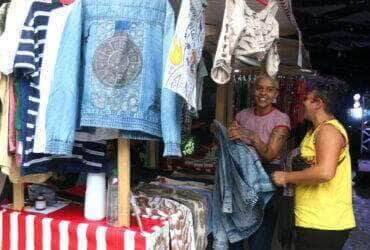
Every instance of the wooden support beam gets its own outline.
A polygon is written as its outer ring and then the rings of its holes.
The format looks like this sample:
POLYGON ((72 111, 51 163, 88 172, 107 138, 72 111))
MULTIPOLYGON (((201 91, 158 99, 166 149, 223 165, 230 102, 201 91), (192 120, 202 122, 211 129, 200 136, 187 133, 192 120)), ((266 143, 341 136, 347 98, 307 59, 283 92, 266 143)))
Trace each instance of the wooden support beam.
POLYGON ((227 114, 226 125, 228 126, 230 125, 234 118, 234 84, 232 83, 228 83, 227 86, 227 93, 226 110, 226 116, 227 114))
POLYGON ((13 200, 14 210, 20 211, 23 209, 24 205, 24 184, 22 183, 16 183, 18 184, 13 184, 13 200))
POLYGON ((226 125, 227 119, 226 114, 227 92, 227 85, 218 85, 217 87, 217 91, 216 110, 216 115, 215 113, 216 120, 218 120, 221 124, 226 125))
POLYGON ((148 165, 147 167, 156 169, 157 167, 158 169, 157 163, 158 165, 157 154, 157 142, 155 141, 149 141, 149 156, 148 165))
POLYGON ((118 226, 130 227, 130 141, 127 139, 118 139, 118 226))

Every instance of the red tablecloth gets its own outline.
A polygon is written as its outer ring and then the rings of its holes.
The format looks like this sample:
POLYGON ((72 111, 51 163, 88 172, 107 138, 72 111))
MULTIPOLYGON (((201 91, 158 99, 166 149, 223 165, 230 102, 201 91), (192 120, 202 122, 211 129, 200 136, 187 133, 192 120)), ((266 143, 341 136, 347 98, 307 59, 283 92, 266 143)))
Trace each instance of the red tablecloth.
POLYGON ((75 205, 71 205, 47 215, 24 212, 18 212, 7 209, 0 210, 0 249, 3 250, 117 250, 130 250, 169 249, 169 227, 167 221, 142 218, 144 232, 140 232, 135 219, 131 218, 131 228, 119 227, 110 227, 106 225, 105 221, 88 221, 83 218, 83 208, 75 205))

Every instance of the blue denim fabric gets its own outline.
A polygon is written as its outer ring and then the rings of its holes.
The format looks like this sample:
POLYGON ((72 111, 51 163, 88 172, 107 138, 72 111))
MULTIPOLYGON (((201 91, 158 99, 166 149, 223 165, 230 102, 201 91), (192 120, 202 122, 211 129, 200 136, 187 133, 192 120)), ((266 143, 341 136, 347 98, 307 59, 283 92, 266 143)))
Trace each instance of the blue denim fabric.
POLYGON ((228 249, 228 242, 236 242, 248 237, 258 229, 262 222, 265 206, 272 196, 275 190, 275 186, 271 182, 269 177, 263 168, 258 156, 254 150, 240 141, 233 141, 228 138, 227 129, 220 124, 219 122, 215 121, 215 135, 219 143, 218 157, 219 161, 216 171, 215 184, 213 198, 213 231, 215 240, 213 244, 213 249, 228 249))
POLYGON ((183 98, 176 93, 171 91, 166 88, 162 88, 161 103, 161 107, 162 111, 161 115, 163 138, 165 144, 164 149, 163 156, 165 157, 169 156, 180 157, 182 156, 181 149, 181 134, 182 114, 182 110, 183 98))
MULTIPOLYGON (((47 112, 47 152, 58 154, 67 154, 71 152, 76 126, 113 128, 122 130, 121 134, 127 138, 150 139, 162 137, 160 101, 162 84, 162 77, 169 48, 174 29, 174 13, 168 1, 158 0, 79 0, 68 19, 63 33, 50 94, 47 112)), ((167 119, 175 121, 175 116, 167 119)))

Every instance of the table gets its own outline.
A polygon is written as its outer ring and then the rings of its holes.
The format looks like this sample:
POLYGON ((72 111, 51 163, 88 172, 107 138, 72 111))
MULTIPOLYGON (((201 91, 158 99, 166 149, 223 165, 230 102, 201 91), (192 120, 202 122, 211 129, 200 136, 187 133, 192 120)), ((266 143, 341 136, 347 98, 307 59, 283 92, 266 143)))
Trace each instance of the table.
POLYGON ((6 209, 0 210, 0 249, 5 250, 117 250, 161 250, 169 249, 169 225, 167 221, 142 218, 144 232, 140 232, 134 217, 131 217, 131 228, 119 227, 111 227, 106 225, 105 220, 99 221, 89 221, 83 218, 83 207, 76 205, 71 205, 47 215, 38 214, 21 211, 21 212, 6 209))

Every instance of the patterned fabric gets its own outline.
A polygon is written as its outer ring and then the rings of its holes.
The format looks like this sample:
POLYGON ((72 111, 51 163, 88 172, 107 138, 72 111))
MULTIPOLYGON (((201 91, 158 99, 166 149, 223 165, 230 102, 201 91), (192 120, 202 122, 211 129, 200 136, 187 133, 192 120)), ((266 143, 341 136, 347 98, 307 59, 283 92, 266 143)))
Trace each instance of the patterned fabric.
POLYGON ((172 199, 181 203, 188 207, 192 212, 194 226, 194 230, 196 246, 197 250, 205 249, 207 245, 206 222, 206 202, 201 195, 193 191, 189 190, 178 190, 150 184, 140 184, 136 189, 149 195, 158 195, 167 198, 172 199))
POLYGON ((275 1, 270 1, 267 7, 258 13, 249 8, 245 0, 227 0, 225 10, 222 28, 218 44, 213 67, 211 73, 213 80, 220 84, 224 84, 230 81, 231 77, 231 59, 233 55, 239 60, 251 65, 259 66, 259 61, 263 60, 267 53, 266 64, 266 70, 269 75, 275 76, 278 70, 278 66, 280 61, 277 52, 276 42, 279 37, 279 25, 275 17, 278 7, 275 1))
POLYGON ((190 190, 197 193, 202 196, 203 200, 204 202, 205 200, 206 218, 206 231, 208 236, 212 231, 212 206, 213 194, 213 190, 203 188, 199 188, 190 186, 176 185, 167 184, 164 182, 150 182, 150 184, 152 184, 159 185, 164 187, 171 188, 179 190, 190 190))
POLYGON ((158 196, 146 196, 144 192, 139 192, 139 196, 136 196, 138 206, 140 207, 141 213, 144 217, 148 217, 154 219, 163 218, 167 219, 169 223, 170 245, 172 250, 195 250, 195 241, 194 234, 193 219, 192 214, 189 208, 173 200, 165 198, 158 196))
POLYGON ((72 10, 64 29, 55 67, 54 81, 52 81, 47 112, 47 132, 47 148, 52 152, 59 152, 70 153, 73 142, 72 132, 78 127, 98 127, 120 129, 121 135, 127 138, 144 139, 157 139, 162 137, 160 100, 163 74, 171 38, 174 30, 174 13, 168 1, 158 0, 131 0, 127 1, 117 0, 99 0, 95 1, 81 0, 76 2, 76 7, 72 10), (58 118, 61 112, 64 116, 63 122, 58 118))
POLYGON ((195 109, 198 110, 197 95, 197 75, 198 65, 202 56, 202 52, 205 36, 205 14, 206 0, 183 0, 181 6, 177 22, 175 33, 172 39, 172 42, 166 65, 166 69, 164 77, 164 87, 169 89, 184 97, 186 102, 195 109))

